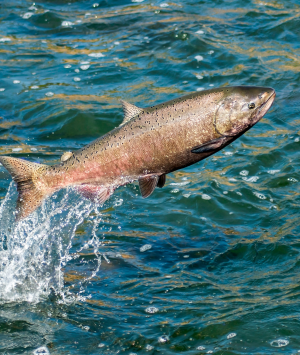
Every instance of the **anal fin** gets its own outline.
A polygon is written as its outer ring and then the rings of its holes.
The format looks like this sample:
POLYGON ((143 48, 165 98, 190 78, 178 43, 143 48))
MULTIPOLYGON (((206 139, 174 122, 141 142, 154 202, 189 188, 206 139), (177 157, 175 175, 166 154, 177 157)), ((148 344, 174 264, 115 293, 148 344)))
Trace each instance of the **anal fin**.
POLYGON ((141 177, 139 180, 139 187, 143 198, 146 198, 150 196, 153 192, 159 180, 159 176, 157 175, 153 175, 149 176, 141 177))
POLYGON ((221 147, 224 142, 226 138, 222 137, 210 141, 206 143, 199 146, 195 147, 190 151, 193 153, 197 153, 195 154, 211 152, 221 147))
POLYGON ((99 204, 103 204, 113 193, 113 189, 101 186, 87 184, 85 185, 76 186, 76 190, 84 197, 94 202, 98 202, 99 204))

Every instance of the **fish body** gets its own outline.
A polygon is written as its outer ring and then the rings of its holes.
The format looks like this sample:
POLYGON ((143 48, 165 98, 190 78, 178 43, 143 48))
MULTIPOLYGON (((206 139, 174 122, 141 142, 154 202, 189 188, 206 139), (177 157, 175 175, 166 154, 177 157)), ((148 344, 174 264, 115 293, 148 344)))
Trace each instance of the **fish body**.
POLYGON ((75 186, 86 198, 96 198, 103 203, 113 192, 117 187, 138 180, 143 197, 147 197, 152 193, 156 186, 163 187, 167 174, 195 163, 220 150, 243 134, 262 118, 271 106, 275 97, 275 92, 272 88, 254 87, 244 87, 240 86, 214 89, 195 93, 148 108, 140 108, 122 101, 125 117, 123 123, 118 127, 79 150, 62 157, 62 163, 50 166, 28 162, 24 160, 10 157, 0 157, 0 161, 12 175, 17 184, 19 194, 17 207, 19 219, 25 217, 41 204, 42 200, 56 191, 67 186, 75 186))

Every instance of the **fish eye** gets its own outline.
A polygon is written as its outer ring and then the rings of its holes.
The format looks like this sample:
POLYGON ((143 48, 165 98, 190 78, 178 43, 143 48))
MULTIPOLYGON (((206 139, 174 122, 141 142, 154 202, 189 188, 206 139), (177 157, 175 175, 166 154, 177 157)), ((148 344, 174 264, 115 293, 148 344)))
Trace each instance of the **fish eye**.
POLYGON ((253 103, 249 103, 248 106, 249 109, 254 109, 255 107, 255 103, 251 102, 253 103))

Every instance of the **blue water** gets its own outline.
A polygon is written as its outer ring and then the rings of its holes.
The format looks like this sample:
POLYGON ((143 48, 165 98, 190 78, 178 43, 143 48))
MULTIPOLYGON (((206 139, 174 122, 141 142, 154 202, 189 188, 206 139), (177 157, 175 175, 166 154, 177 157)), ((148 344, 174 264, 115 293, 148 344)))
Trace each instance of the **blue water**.
POLYGON ((1 0, 0 5, 0 153, 47 164, 58 162, 63 152, 78 149, 122 123, 121 98, 144 108, 193 91, 231 85, 271 86, 278 92, 274 105, 262 121, 231 145, 203 162, 169 175, 165 188, 156 190, 149 199, 142 199, 137 185, 133 184, 118 189, 103 207, 94 205, 71 190, 61 190, 45 202, 39 211, 17 226, 14 222, 16 188, 5 169, 0 167, 0 354, 223 354, 297 354, 300 350, 299 204, 300 80, 300 1, 220 0, 210 1, 48 0, 33 3, 25 0, 1 0))

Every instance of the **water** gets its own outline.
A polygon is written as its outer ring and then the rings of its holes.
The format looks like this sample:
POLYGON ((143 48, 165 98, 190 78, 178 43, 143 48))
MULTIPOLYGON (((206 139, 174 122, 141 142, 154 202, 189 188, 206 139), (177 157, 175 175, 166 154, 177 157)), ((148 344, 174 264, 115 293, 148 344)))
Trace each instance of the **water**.
POLYGON ((232 354, 296 354, 300 350, 299 235, 299 207, 300 77, 299 21, 300 3, 296 1, 155 1, 101 1, 51 0, 40 2, 2 0, 0 4, 0 57, 1 65, 0 88, 0 152, 42 163, 58 162, 64 152, 77 149, 122 123, 121 98, 142 107, 163 102, 189 92, 227 85, 254 85, 275 87, 277 95, 274 105, 265 118, 245 135, 221 152, 193 166, 169 175, 165 188, 156 190, 147 200, 141 198, 137 185, 133 184, 118 189, 104 206, 95 206, 70 189, 60 191, 45 202, 40 210, 18 226, 14 222, 16 189, 5 169, 0 167, 0 354, 7 354, 232 354))

